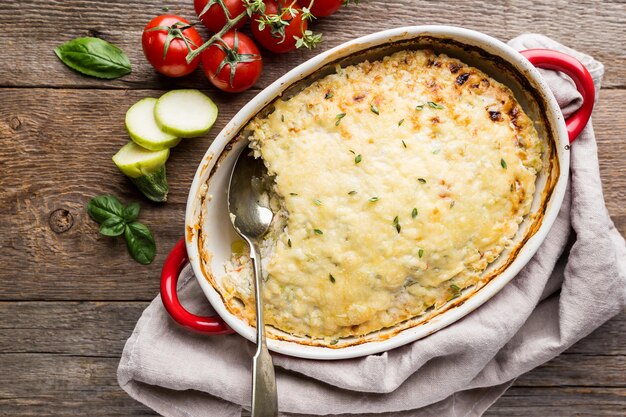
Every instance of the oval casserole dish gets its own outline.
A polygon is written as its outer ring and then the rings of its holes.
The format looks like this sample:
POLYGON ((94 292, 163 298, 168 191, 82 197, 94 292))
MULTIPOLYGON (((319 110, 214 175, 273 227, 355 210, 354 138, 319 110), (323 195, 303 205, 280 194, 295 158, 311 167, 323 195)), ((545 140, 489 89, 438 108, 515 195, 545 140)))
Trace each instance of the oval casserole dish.
MULTIPOLYGON (((256 331, 243 312, 241 301, 225 290, 224 266, 232 256, 231 243, 238 239, 228 218, 226 190, 231 169, 237 156, 249 143, 250 131, 244 128, 254 119, 263 120, 276 110, 275 100, 287 101, 317 81, 342 68, 362 63, 378 61, 399 51, 432 51, 436 54, 444 54, 480 71, 508 88, 532 123, 542 144, 541 169, 537 176, 527 214, 506 248, 493 259, 481 274, 480 279, 465 288, 457 287, 451 297, 390 326, 340 338, 298 336, 268 325, 268 345, 270 350, 294 356, 318 359, 339 359, 366 355, 383 351, 417 340, 458 320, 489 299, 511 280, 534 254, 555 219, 564 194, 569 166, 568 144, 564 121, 557 104, 537 70, 513 50, 501 42, 480 33, 460 28, 440 26, 425 26, 395 29, 360 38, 323 53, 291 71, 262 92, 240 111, 216 138, 204 157, 194 178, 187 206, 186 221, 186 244, 193 270, 203 290, 217 312, 231 328, 249 340, 254 340, 256 331)), ((503 157, 500 169, 509 169, 503 157)), ((375 103, 380 116, 385 110, 375 103)), ((391 221, 390 228, 395 227, 395 221, 391 221)))

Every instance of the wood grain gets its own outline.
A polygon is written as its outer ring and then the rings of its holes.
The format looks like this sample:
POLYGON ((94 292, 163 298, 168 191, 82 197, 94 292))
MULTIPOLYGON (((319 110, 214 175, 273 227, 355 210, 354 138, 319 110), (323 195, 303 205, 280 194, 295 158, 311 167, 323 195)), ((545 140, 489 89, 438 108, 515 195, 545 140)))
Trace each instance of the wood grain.
MULTIPOLYGON (((147 302, 0 302, 0 354, 33 354, 42 353, 72 356, 119 357, 125 343, 141 314, 148 304, 147 302)), ((617 328, 626 327, 626 323, 617 322, 617 328)))
MULTIPOLYGON (((171 88, 175 86, 204 87, 208 84, 200 72, 181 80, 173 81, 157 75, 144 59, 139 43, 141 31, 151 18, 161 13, 164 3, 147 0, 126 1, 122 0, 69 0, 59 1, 32 0, 5 2, 0 10, 0 22, 6 22, 0 34, 0 44, 4 45, 5 55, 12 57, 0 66, 0 86, 48 86, 74 88, 171 88), (116 81, 101 81, 78 76, 71 70, 63 66, 53 54, 54 46, 78 36, 98 36, 119 46, 129 55, 133 68, 133 74, 116 81)), ((440 2, 436 1, 393 0, 389 1, 362 1, 358 7, 347 7, 329 19, 323 19, 315 23, 315 29, 325 33, 325 39, 319 50, 325 50, 351 39, 380 30, 408 25, 447 24, 478 30, 503 40, 528 32, 542 33, 599 59, 609 68, 605 82, 606 87, 624 87, 626 83, 626 51, 623 47, 625 4, 620 1, 603 1, 589 0, 572 2, 563 0, 544 2, 525 0, 495 2, 486 0, 440 2)), ((286 55, 266 56, 265 73, 257 86, 262 88, 293 67, 319 52, 302 50, 286 55)), ((195 16, 191 1, 171 1, 169 13, 175 13, 191 19, 195 16)))
MULTIPOLYGON (((315 22, 315 29, 324 32, 325 40, 318 51, 302 51, 276 56, 265 54, 265 72, 255 89, 232 97, 215 91, 200 72, 176 81, 156 74, 144 59, 139 44, 141 29, 166 4, 149 0, 71 0, 57 1, 31 0, 6 2, 0 8, 0 40, 5 56, 0 69, 0 298, 0 416, 152 416, 156 414, 127 396, 116 384, 116 369, 123 346, 145 306, 157 294, 159 269, 169 249, 182 236, 185 199, 197 165, 215 135, 244 103, 282 74, 312 56, 352 38, 388 28, 424 24, 450 24, 475 29, 505 40, 525 32, 540 32, 599 59, 606 65, 606 74, 593 120, 599 146, 600 168, 607 207, 620 233, 626 234, 626 89, 626 51, 623 47, 626 7, 624 1, 558 0, 547 2, 524 0, 496 2, 480 0, 442 2, 434 0, 363 1, 358 7, 349 6, 333 17, 315 22), (139 98, 160 95, 163 91, 182 87, 201 88, 215 98, 221 112, 215 127, 206 137, 185 141, 174 150, 167 166, 171 200, 165 205, 149 204, 109 160, 119 147, 128 140, 122 121, 126 109, 139 98), (141 219, 155 231, 159 254, 153 264, 142 268, 127 256, 123 241, 102 237, 83 209, 90 196, 110 192, 125 201, 141 201, 141 219), (115 43, 127 52, 133 65, 133 74, 114 81, 103 81, 81 76, 64 66, 51 52, 56 45, 78 36, 97 36, 115 43)), ((621 313, 557 358, 520 377, 514 386, 488 411, 487 416, 621 416, 626 415, 626 313, 621 313)), ((191 0, 167 1, 170 12, 193 18, 191 0)))
MULTIPOLYGON (((126 339, 147 303, 143 302, 0 302, 0 366, 4 371, 1 378, 12 377, 0 386, 0 415, 24 416, 85 415, 152 415, 149 410, 127 397, 116 385, 116 367, 126 339)), ((566 406, 575 403, 577 415, 615 415, 623 408, 626 385, 624 380, 626 347, 622 340, 626 330, 626 314, 621 314, 608 322, 557 358, 520 377, 511 391, 487 415, 538 416, 569 415, 566 406), (593 414, 599 406, 600 412, 593 414)))
MULTIPOLYGON (((115 374, 119 360, 115 358, 98 358, 86 356, 70 356, 43 354, 0 354, 0 363, 5 375, 12 375, 11 381, 4 381, 0 390, 0 415, 16 417, 35 416, 39 417, 56 416, 116 416, 155 415, 149 409, 130 398, 116 385, 115 374)), ((485 415, 496 416, 548 416, 552 417, 577 415, 596 416, 605 415, 622 416, 625 408, 626 387, 599 387, 562 384, 565 386, 551 385, 536 385, 532 387, 515 386, 485 415)), ((579 366, 573 359, 570 367, 579 366)), ((543 369, 539 367, 533 373, 543 369)), ((589 373, 594 370, 586 368, 589 373)))
POLYGON ((116 416, 155 415, 152 411, 129 397, 118 386, 115 375, 119 358, 97 358, 86 356, 68 356, 43 354, 0 354, 0 365, 3 370, 3 382, 0 388, 0 415, 18 417, 35 416, 116 416), (8 375, 11 379, 5 380, 8 375))
POLYGON ((626 393, 623 388, 559 387, 550 388, 542 387, 518 387, 514 386, 483 415, 487 417, 527 417, 531 416, 544 417, 590 417, 611 416, 616 417, 625 415, 626 410, 624 399, 626 393))

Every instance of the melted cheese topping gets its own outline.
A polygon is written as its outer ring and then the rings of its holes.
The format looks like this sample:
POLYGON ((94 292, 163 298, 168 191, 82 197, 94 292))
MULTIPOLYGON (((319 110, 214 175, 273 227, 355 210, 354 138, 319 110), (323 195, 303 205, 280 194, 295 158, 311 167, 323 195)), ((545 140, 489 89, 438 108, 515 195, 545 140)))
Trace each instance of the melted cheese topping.
MULTIPOLYGON (((253 148, 262 157, 274 182, 273 193, 282 215, 277 217, 275 231, 266 237, 265 322, 291 334, 330 340, 345 336, 362 335, 412 318, 432 306, 438 307, 458 295, 460 290, 481 280, 481 272, 509 246, 532 202, 536 176, 541 167, 542 145, 534 128, 508 88, 457 60, 428 51, 402 51, 375 62, 366 62, 342 69, 317 81, 289 100, 278 100, 270 116, 255 119, 248 125, 253 148)), ((236 254, 224 284, 229 298, 237 298, 245 303, 238 314, 254 324, 254 300, 247 256, 236 254)))

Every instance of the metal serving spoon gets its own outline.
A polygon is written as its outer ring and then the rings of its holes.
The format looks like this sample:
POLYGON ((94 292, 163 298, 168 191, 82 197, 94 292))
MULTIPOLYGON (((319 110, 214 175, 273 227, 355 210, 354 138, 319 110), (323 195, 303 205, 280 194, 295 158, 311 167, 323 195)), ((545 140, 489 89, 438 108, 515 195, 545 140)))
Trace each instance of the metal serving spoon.
POLYGON ((263 192, 262 179, 266 171, 261 158, 255 159, 251 154, 250 149, 246 147, 239 155, 232 172, 228 192, 228 206, 231 220, 235 229, 250 246, 250 257, 252 261, 255 286, 257 342, 257 349, 253 359, 252 404, 251 413, 252 417, 274 417, 278 415, 277 397, 275 375, 272 359, 267 348, 264 323, 262 290, 263 280, 259 241, 268 229, 273 217, 273 213, 269 208, 262 205, 262 196, 263 192))

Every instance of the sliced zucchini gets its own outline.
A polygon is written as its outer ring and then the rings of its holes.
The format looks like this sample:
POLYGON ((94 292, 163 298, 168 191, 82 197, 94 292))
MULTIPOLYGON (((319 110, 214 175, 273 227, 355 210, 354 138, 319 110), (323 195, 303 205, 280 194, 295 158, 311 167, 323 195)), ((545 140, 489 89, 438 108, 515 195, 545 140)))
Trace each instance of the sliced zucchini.
POLYGON ((117 167, 126 175, 132 178, 136 178, 156 171, 167 161, 170 153, 169 149, 165 149, 158 151, 151 151, 142 147, 131 141, 122 147, 112 158, 117 167))
POLYGON ((168 190, 169 192, 166 176, 166 167, 164 165, 156 171, 136 178, 131 178, 131 180, 146 197, 151 200, 157 202, 165 202, 167 199, 168 190))
POLYGON ((166 201, 168 190, 168 186, 166 178, 165 163, 169 157, 170 149, 165 149, 158 151, 151 151, 141 147, 134 142, 129 142, 120 149, 112 158, 117 167, 135 183, 135 184, 146 197, 153 201, 160 202, 166 201))
POLYGON ((218 109, 214 102, 208 97, 200 91, 192 89, 183 89, 181 90, 174 90, 166 93, 159 98, 154 109, 154 114, 157 124, 161 130, 175 136, 186 138, 196 137, 207 133, 214 124, 218 114, 218 109))
POLYGON ((139 145, 149 150, 157 151, 169 148, 175 146, 180 142, 180 138, 172 134, 167 133, 160 129, 155 120, 154 111, 157 99, 153 98, 146 98, 139 101, 129 108, 126 114, 125 121, 125 125, 132 140, 139 145))

